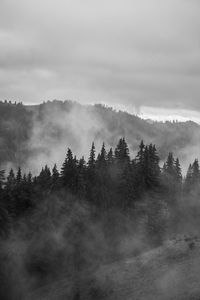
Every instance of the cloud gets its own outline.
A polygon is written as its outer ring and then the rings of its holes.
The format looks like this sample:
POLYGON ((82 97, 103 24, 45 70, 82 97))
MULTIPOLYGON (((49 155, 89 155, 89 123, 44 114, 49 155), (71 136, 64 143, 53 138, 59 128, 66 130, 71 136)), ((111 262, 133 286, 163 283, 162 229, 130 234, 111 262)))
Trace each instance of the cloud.
POLYGON ((124 105, 137 107, 144 106, 200 110, 199 98, 200 90, 199 84, 200 70, 200 17, 198 1, 178 0, 151 0, 117 1, 111 0, 105 1, 55 0, 18 0, 1 0, 0 7, 0 99, 22 100, 26 103, 40 102, 44 100, 57 98, 78 100, 83 103, 100 102, 102 101, 112 105, 124 105))

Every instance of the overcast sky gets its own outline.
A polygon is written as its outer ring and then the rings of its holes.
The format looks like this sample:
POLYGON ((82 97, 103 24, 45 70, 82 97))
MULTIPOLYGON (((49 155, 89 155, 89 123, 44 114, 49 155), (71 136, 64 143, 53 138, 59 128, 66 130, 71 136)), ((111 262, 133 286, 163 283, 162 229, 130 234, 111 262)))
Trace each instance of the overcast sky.
POLYGON ((195 110, 197 115, 200 111, 200 0, 70 0, 0 0, 0 99, 17 100, 27 103, 37 103, 47 100, 59 99, 63 100, 68 99, 76 100, 82 103, 102 102, 119 107, 125 106, 131 111, 146 114, 162 110, 163 114, 171 112, 175 109, 176 113, 192 115, 195 110))

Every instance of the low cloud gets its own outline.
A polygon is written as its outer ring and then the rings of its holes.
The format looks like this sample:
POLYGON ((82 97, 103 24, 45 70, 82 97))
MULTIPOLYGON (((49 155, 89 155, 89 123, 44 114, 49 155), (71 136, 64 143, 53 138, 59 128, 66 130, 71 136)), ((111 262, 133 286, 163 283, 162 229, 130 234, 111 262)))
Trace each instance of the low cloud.
POLYGON ((168 2, 155 0, 131 1, 127 0, 115 2, 113 0, 97 2, 87 0, 84 4, 80 1, 47 0, 41 1, 7 0, 0 3, 0 44, 1 48, 0 61, 0 95, 1 99, 21 100, 27 103, 34 103, 56 98, 77 100, 83 103, 99 102, 103 101, 111 105, 120 105, 133 106, 137 109, 141 106, 176 108, 199 110, 199 77, 200 73, 199 54, 200 41, 199 36, 199 5, 198 1, 177 0, 168 2))

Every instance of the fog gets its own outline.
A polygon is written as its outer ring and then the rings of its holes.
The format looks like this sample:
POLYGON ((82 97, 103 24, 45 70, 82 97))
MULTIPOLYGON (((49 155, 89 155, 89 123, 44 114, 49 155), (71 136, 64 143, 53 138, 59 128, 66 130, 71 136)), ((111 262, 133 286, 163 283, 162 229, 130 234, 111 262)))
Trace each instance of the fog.
MULTIPOLYGON (((199 125, 192 122, 156 122, 149 120, 145 121, 135 116, 122 111, 118 111, 106 106, 100 105, 82 105, 76 102, 66 101, 67 102, 57 101, 53 101, 34 107, 29 107, 26 109, 34 111, 33 118, 31 122, 31 129, 26 143, 24 143, 23 148, 27 151, 26 158, 21 158, 24 170, 34 172, 36 175, 46 163, 51 167, 56 163, 59 168, 61 167, 66 155, 67 148, 70 147, 73 153, 80 159, 83 155, 87 162, 92 143, 95 142, 96 154, 100 151, 103 141, 108 151, 112 146, 114 149, 118 141, 123 135, 126 139, 130 149, 130 153, 133 158, 136 154, 139 145, 142 139, 146 143, 155 143, 161 160, 161 168, 169 152, 173 152, 174 156, 179 158, 184 176, 185 175, 189 165, 196 158, 200 158, 199 146, 200 129, 199 125)), ((12 163, 7 165, 7 169, 13 164, 12 163)))
MULTIPOLYGON (((144 218, 140 219, 137 215, 133 218, 118 211, 109 211, 103 215, 93 218, 92 207, 68 194, 63 198, 52 196, 39 204, 37 209, 28 218, 24 217, 14 223, 7 238, 1 241, 1 250, 0 254, 1 262, 0 276, 1 280, 0 295, 2 300, 33 299, 82 299, 86 300, 101 299, 131 299, 135 296, 139 299, 174 299, 190 299, 191 295, 199 295, 198 281, 199 275, 199 237, 194 235, 198 232, 199 221, 197 217, 188 212, 188 200, 181 208, 176 228, 172 234, 168 225, 173 226, 171 216, 165 213, 166 225, 166 236, 162 237, 164 243, 157 248, 152 247, 144 218), (185 292, 188 298, 184 298, 185 292)), ((192 211, 200 209, 198 201, 193 206, 192 211)))
POLYGON ((144 238, 145 232, 133 231, 133 227, 135 223, 119 212, 110 212, 102 218, 94 219, 91 213, 91 208, 84 204, 76 201, 72 196, 66 194, 66 198, 61 200, 57 197, 52 197, 42 203, 29 219, 22 219, 16 223, 10 232, 9 238, 5 240, 1 241, 1 257, 2 263, 0 276, 3 282, 0 289, 1 299, 62 299, 63 295, 67 299, 74 299, 79 292, 82 294, 80 299, 94 299, 93 293, 96 289, 97 296, 104 292, 96 278, 95 273, 101 265, 111 263, 137 254, 149 247, 144 238), (120 219, 121 224, 118 223, 120 219))

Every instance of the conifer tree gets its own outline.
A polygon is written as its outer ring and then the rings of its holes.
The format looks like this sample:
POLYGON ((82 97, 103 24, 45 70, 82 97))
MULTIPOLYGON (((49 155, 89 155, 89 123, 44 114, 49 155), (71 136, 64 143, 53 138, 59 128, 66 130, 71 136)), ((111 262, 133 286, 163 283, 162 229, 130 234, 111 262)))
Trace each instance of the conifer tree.
POLYGON ((121 138, 118 143, 116 148, 115 149, 115 161, 121 166, 127 163, 130 163, 130 159, 128 146, 126 142, 125 138, 121 138))
POLYGON ((139 151, 134 162, 135 162, 136 175, 135 176, 136 185, 136 189, 138 197, 140 197, 146 192, 150 190, 153 190, 158 188, 160 184, 160 174, 159 159, 155 145, 150 144, 149 146, 145 146, 142 140, 139 147, 139 151))
POLYGON ((22 180, 22 174, 21 169, 19 166, 16 177, 16 181, 17 185, 21 184, 22 180))
POLYGON ((51 173, 50 169, 46 164, 44 168, 43 167, 39 175, 36 179, 35 181, 36 181, 37 192, 38 198, 44 198, 50 193, 51 183, 51 173))
POLYGON ((55 190, 58 188, 59 180, 60 175, 58 171, 57 166, 55 163, 52 169, 52 189, 55 190))
POLYGON ((75 194, 77 193, 78 183, 78 162, 75 155, 75 158, 70 148, 68 148, 67 154, 65 160, 61 169, 61 180, 64 187, 67 190, 73 194, 75 194))
POLYGON ((193 164, 192 167, 192 172, 193 184, 198 183, 200 179, 200 174, 199 163, 197 159, 195 159, 193 164))
POLYGON ((173 155, 174 154, 170 152, 167 158, 167 160, 165 164, 166 165, 165 172, 170 176, 174 177, 175 175, 175 166, 174 168, 175 161, 173 155))
POLYGON ((143 140, 142 140, 139 146, 139 150, 136 157, 135 162, 136 160, 136 165, 141 169, 143 169, 144 165, 144 160, 145 146, 143 140))
POLYGON ((97 197, 98 191, 98 179, 97 168, 95 152, 95 146, 93 141, 92 146, 90 152, 89 158, 87 163, 86 176, 86 192, 87 198, 91 203, 96 204, 97 204, 98 200, 97 202, 98 195, 97 197))
POLYGON ((11 167, 11 169, 8 176, 7 177, 6 185, 6 189, 10 191, 14 188, 16 181, 15 175, 13 170, 11 167))
POLYGON ((170 152, 168 156, 165 164, 163 170, 163 178, 162 176, 163 182, 163 193, 165 197, 168 204, 172 207, 174 207, 174 205, 177 205, 177 201, 182 197, 182 175, 180 163, 178 157, 175 161, 173 154, 173 153, 170 152))
POLYGON ((111 147, 107 154, 107 162, 108 166, 109 166, 113 165, 114 161, 113 149, 111 147))
POLYGON ((101 151, 98 156, 97 158, 97 162, 98 168, 105 168, 106 166, 106 160, 107 154, 105 148, 105 144, 103 143, 101 150, 101 151))
POLYGON ((27 178, 27 180, 28 184, 32 184, 33 180, 33 178, 31 172, 29 172, 27 178))
POLYGON ((178 157, 175 162, 175 175, 177 183, 178 184, 182 184, 182 175, 180 163, 178 157))
POLYGON ((90 151, 90 155, 88 161, 88 167, 89 169, 93 169, 95 166, 95 161, 96 163, 95 156, 95 146, 93 141, 92 146, 90 151))
POLYGON ((190 164, 187 172, 184 184, 184 191, 187 193, 192 192, 196 193, 200 193, 200 173, 199 164, 197 159, 195 159, 193 163, 194 164, 190 164))

